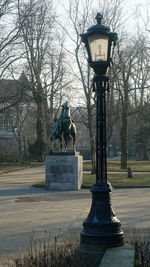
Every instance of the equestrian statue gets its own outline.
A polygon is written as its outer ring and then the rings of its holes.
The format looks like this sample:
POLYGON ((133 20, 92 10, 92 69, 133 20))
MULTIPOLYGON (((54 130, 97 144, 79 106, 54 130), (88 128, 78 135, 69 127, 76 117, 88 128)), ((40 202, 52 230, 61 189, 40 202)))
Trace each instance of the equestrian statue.
POLYGON ((76 127, 71 117, 70 112, 69 102, 67 100, 64 104, 63 102, 61 114, 59 118, 55 118, 54 121, 54 125, 52 131, 51 137, 50 138, 51 152, 55 151, 54 150, 54 148, 55 142, 58 138, 60 146, 60 150, 62 153, 63 149, 63 139, 65 144, 64 146, 64 150, 66 153, 67 148, 71 141, 72 138, 73 140, 73 150, 75 151, 76 132, 76 127))

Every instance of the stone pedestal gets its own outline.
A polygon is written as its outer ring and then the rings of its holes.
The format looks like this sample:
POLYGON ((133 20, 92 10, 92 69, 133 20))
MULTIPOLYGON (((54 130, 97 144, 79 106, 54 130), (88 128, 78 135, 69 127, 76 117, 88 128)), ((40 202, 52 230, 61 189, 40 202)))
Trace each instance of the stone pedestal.
POLYGON ((94 267, 122 267, 133 267, 134 265, 135 251, 134 246, 129 245, 127 244, 121 247, 109 248, 103 248, 99 246, 95 245, 84 244, 80 244, 76 249, 74 255, 74 259, 75 264, 74 267, 82 266, 83 267, 91 266, 94 267))
POLYGON ((83 163, 83 159, 79 152, 75 152, 69 153, 70 152, 62 153, 50 153, 50 154, 46 159, 46 187, 48 190, 57 191, 80 190, 82 183, 83 163))

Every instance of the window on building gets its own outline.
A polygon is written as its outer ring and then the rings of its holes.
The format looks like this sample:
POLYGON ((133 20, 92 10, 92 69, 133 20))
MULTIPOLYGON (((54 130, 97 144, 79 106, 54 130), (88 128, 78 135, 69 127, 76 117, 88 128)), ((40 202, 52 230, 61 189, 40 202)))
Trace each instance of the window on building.
POLYGON ((0 131, 3 131, 4 129, 4 116, 0 116, 0 131))
POLYGON ((1 114, 0 119, 0 131, 12 131, 12 116, 2 116, 1 114))

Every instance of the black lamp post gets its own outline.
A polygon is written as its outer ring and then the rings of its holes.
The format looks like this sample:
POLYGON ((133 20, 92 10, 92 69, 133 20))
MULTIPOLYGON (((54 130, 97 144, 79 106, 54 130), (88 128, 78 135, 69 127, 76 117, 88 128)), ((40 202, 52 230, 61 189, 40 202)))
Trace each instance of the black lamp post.
POLYGON ((110 193, 111 191, 111 184, 107 180, 107 166, 106 143, 106 91, 108 91, 109 84, 109 80, 108 76, 105 76, 107 70, 110 64, 112 50, 114 46, 117 39, 117 34, 110 31, 109 27, 107 27, 101 24, 102 16, 99 12, 96 17, 97 24, 88 29, 86 33, 81 34, 82 41, 85 45, 88 55, 88 61, 91 68, 93 68, 95 75, 93 79, 93 90, 96 94, 97 101, 96 110, 96 183, 92 186, 91 190, 92 194, 92 204, 90 212, 88 216, 83 223, 83 230, 81 233, 81 244, 85 244, 98 245, 101 247, 111 247, 122 246, 124 243, 123 237, 123 233, 120 222, 115 215, 111 205, 110 193))

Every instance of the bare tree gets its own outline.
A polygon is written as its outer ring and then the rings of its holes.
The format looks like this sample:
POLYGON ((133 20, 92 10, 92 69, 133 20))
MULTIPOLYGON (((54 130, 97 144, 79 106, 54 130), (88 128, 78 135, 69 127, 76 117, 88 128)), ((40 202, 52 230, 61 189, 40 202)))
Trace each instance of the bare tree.
MULTIPOLYGON (((88 67, 86 56, 86 52, 81 42, 80 34, 86 31, 89 26, 95 23, 94 18, 96 14, 97 10, 95 11, 94 5, 92 0, 87 0, 83 3, 78 0, 73 1, 75 2, 70 1, 68 11, 65 7, 65 9, 68 15, 69 27, 69 30, 65 24, 65 27, 61 24, 68 36, 68 37, 72 43, 74 50, 68 49, 67 50, 70 54, 71 57, 76 59, 77 68, 70 66, 74 78, 77 82, 77 86, 81 87, 84 93, 84 99, 87 112, 83 114, 83 109, 80 110, 84 117, 85 124, 88 128, 89 132, 91 152, 92 159, 92 163, 93 171, 95 168, 95 98, 93 92, 92 79, 93 75, 93 71, 88 67)), ((123 1, 119 0, 114 0, 112 1, 104 1, 100 2, 99 7, 100 5, 100 10, 104 13, 104 17, 108 21, 103 21, 112 26, 113 30, 120 27, 119 23, 121 14, 121 6, 123 1), (108 14, 112 14, 109 18, 108 14)), ((113 95, 113 86, 111 91, 113 95)), ((110 111, 109 115, 110 117, 112 113, 110 111)), ((110 102, 109 104, 109 111, 110 109, 110 102)), ((114 103, 111 101, 111 105, 114 103)), ((111 123, 113 120, 110 120, 111 123)), ((110 134, 107 135, 110 136, 110 134)))
POLYGON ((60 106, 63 94, 63 88, 67 87, 69 83, 69 78, 68 80, 66 76, 65 61, 65 56, 63 51, 63 47, 59 31, 55 26, 55 13, 53 9, 53 5, 52 1, 47 2, 46 0, 42 1, 30 0, 27 2, 22 3, 18 0, 18 22, 21 28, 21 37, 23 41, 23 49, 25 53, 25 63, 27 67, 28 74, 30 82, 30 88, 33 93, 33 97, 37 107, 37 143, 39 148, 38 153, 38 160, 42 161, 44 150, 45 144, 49 142, 48 140, 48 136, 50 133, 50 122, 53 118, 56 106, 60 106))
POLYGON ((121 115, 120 114, 121 124, 120 134, 121 152, 121 169, 127 169, 127 156, 128 124, 128 116, 138 112, 140 103, 143 99, 145 90, 147 87, 147 83, 149 80, 149 68, 147 64, 146 55, 146 47, 140 37, 137 38, 130 38, 128 43, 126 45, 120 41, 118 44, 118 61, 115 62, 114 69, 114 74, 116 86, 116 91, 118 91, 118 98, 120 101, 120 106, 119 110, 121 115))
MULTIPOLYGON (((1 78, 0 85, 1 89, 0 96, 0 112, 3 112, 19 103, 21 101, 23 93, 20 89, 20 94, 16 94, 16 90, 12 91, 10 95, 7 93, 7 89, 6 82, 7 81, 3 80, 5 76, 7 77, 8 72, 8 68, 17 60, 21 57, 16 54, 17 43, 16 45, 20 31, 18 24, 13 21, 15 14, 14 9, 15 11, 15 5, 14 1, 10 0, 1 0, 0 3, 0 32, 1 30, 0 37, 0 80, 1 78)), ((16 85, 17 87, 17 82, 16 85)))
POLYGON ((31 85, 31 89, 33 93, 33 97, 35 102, 37 106, 37 124, 36 128, 37 132, 38 156, 38 160, 41 161, 43 160, 44 144, 47 138, 46 127, 45 110, 48 104, 47 101, 47 95, 45 80, 45 74, 46 56, 49 50, 53 41, 53 32, 54 20, 52 16, 52 2, 47 3, 46 1, 42 1, 29 0, 28 2, 20 3, 18 0, 18 22, 21 28, 22 38, 24 47, 26 62, 27 62, 31 85))
POLYGON ((66 99, 66 95, 67 91, 69 91, 71 80, 68 74, 66 67, 65 59, 65 55, 63 47, 63 38, 62 36, 60 43, 58 43, 56 47, 47 52, 46 56, 47 62, 45 70, 45 92, 49 101, 49 104, 47 108, 48 111, 47 114, 49 116, 49 120, 47 117, 47 120, 49 125, 47 128, 50 134, 51 128, 52 130, 53 121, 54 117, 56 117, 58 112, 59 112, 63 100, 66 99))

